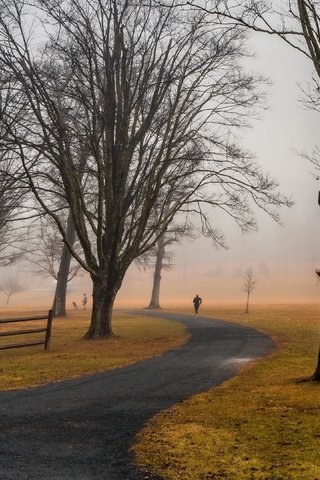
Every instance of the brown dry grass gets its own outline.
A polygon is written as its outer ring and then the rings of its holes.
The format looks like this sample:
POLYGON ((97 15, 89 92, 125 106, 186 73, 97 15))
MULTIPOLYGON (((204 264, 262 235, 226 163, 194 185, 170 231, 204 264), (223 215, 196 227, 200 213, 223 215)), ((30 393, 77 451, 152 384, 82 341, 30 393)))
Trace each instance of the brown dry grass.
POLYGON ((279 343, 279 349, 267 358, 245 368, 239 376, 218 387, 192 398, 152 419, 138 437, 135 449, 138 463, 150 469, 166 479, 185 480, 320 480, 320 384, 313 382, 296 383, 297 378, 306 377, 313 373, 319 344, 320 316, 320 305, 252 306, 250 315, 243 315, 243 308, 217 306, 212 309, 202 309, 201 314, 245 324, 270 333, 279 343))
MULTIPOLYGON (((82 338, 88 328, 90 312, 79 311, 70 313, 66 319, 59 318, 54 319, 49 353, 44 351, 43 346, 29 347, 0 351, 0 390, 25 388, 37 385, 76 377, 96 372, 125 366, 143 359, 151 357, 178 346, 185 342, 188 336, 183 326, 174 322, 148 317, 115 312, 113 322, 113 327, 116 337, 108 339, 89 341, 82 338)), ((39 322, 28 322, 28 324, 1 325, 1 331, 34 327, 40 327, 39 322)), ((1 314, 0 318, 19 317, 24 316, 22 309, 16 310, 12 309, 1 314)), ((15 343, 19 341, 19 336, 1 338, 1 343, 15 343)), ((40 315, 44 311, 27 311, 25 316, 40 315)), ((31 340, 31 334, 23 340, 31 340)))

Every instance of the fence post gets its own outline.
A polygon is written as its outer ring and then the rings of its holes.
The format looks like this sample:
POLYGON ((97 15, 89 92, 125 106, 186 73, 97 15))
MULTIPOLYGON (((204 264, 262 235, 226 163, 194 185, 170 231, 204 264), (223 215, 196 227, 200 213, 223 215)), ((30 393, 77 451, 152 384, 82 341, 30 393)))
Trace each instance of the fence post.
POLYGON ((48 314, 47 327, 45 341, 45 350, 49 350, 51 334, 52 325, 53 315, 53 311, 51 310, 49 310, 48 314))

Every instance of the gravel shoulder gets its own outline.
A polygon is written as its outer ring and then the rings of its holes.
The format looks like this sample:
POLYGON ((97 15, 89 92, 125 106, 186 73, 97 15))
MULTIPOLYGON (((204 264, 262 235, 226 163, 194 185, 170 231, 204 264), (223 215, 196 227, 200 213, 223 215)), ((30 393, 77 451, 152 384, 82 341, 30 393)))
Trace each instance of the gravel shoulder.
POLYGON ((181 347, 148 360, 142 361, 128 367, 96 374, 65 382, 61 382, 27 390, 0 392, 0 412, 1 418, 0 441, 0 480, 128 480, 157 479, 146 472, 141 472, 135 467, 130 448, 135 435, 147 420, 160 411, 195 394, 221 383, 236 374, 243 364, 265 355, 276 346, 269 336, 250 328, 217 320, 170 313, 146 311, 139 312, 180 322, 186 325, 191 335, 189 341, 181 347))

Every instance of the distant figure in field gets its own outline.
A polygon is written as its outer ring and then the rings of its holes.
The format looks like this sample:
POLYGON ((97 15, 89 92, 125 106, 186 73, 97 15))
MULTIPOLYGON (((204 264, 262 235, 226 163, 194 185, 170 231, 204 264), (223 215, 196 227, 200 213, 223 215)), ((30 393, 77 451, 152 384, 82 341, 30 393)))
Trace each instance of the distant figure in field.
POLYGON ((200 306, 202 302, 202 298, 200 298, 198 294, 197 294, 195 298, 194 297, 193 302, 196 315, 197 314, 200 306))
POLYGON ((74 310, 78 310, 78 308, 77 303, 73 301, 72 303, 73 305, 74 310))
POLYGON ((86 293, 84 293, 82 301, 83 309, 84 310, 86 310, 87 298, 86 293))

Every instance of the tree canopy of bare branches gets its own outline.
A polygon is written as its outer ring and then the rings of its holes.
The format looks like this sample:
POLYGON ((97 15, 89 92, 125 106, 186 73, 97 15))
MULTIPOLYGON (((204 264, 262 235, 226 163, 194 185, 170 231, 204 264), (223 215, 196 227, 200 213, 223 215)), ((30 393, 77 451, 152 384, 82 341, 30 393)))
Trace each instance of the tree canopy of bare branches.
POLYGON ((179 224, 172 223, 163 235, 159 238, 157 243, 153 249, 149 251, 150 254, 147 259, 147 263, 150 263, 150 258, 153 258, 153 270, 154 270, 151 296, 149 304, 147 308, 152 309, 160 309, 160 289, 162 270, 165 269, 169 269, 173 267, 172 261, 173 253, 172 251, 168 251, 168 247, 181 242, 183 237, 192 237, 193 230, 191 225, 187 223, 179 224))
POLYGON ((183 3, 193 8, 199 9, 204 12, 231 24, 236 24, 245 28, 271 35, 276 35, 280 37, 287 43, 294 48, 298 50, 310 59, 313 63, 318 76, 320 77, 320 4, 319 0, 279 0, 275 1, 263 0, 226 1, 214 0, 190 0, 183 3))
POLYGON ((24 219, 25 209, 23 209, 23 201, 26 192, 24 188, 17 188, 17 179, 21 178, 21 169, 16 164, 12 158, 6 156, 0 149, 0 266, 7 266, 15 262, 22 256, 22 252, 19 246, 22 239, 25 233, 25 224, 24 219))
POLYGON ((278 220, 278 206, 291 203, 278 192, 276 182, 265 175, 252 157, 233 142, 230 130, 244 125, 260 100, 260 79, 244 72, 240 60, 245 54, 243 30, 235 26, 214 21, 201 11, 196 14, 169 1, 162 7, 157 1, 105 0, 0 0, 0 63, 15 93, 14 102, 0 119, 6 130, 5 150, 19 157, 30 186, 41 208, 55 220, 65 243, 83 268, 88 271, 93 282, 93 306, 88 338, 112 335, 111 317, 114 300, 130 263, 154 246, 178 212, 195 213, 201 217, 204 233, 220 243, 222 238, 208 216, 208 207, 221 208, 246 231, 256 227, 252 205, 257 205, 278 220), (69 210, 83 253, 78 253, 69 241, 61 215, 69 210), (15 108, 20 110, 18 120, 13 122, 15 108))
MULTIPOLYGON (((303 89, 305 103, 307 107, 319 111, 320 97, 320 85, 319 81, 320 75, 320 0, 285 0, 269 1, 265 0, 225 1, 209 0, 204 2, 197 0, 191 0, 184 3, 191 8, 205 12, 216 19, 228 22, 232 25, 237 25, 245 29, 270 35, 277 35, 289 45, 311 60, 314 68, 315 76, 307 89, 303 89)), ((316 161, 319 162, 319 156, 316 161)))

